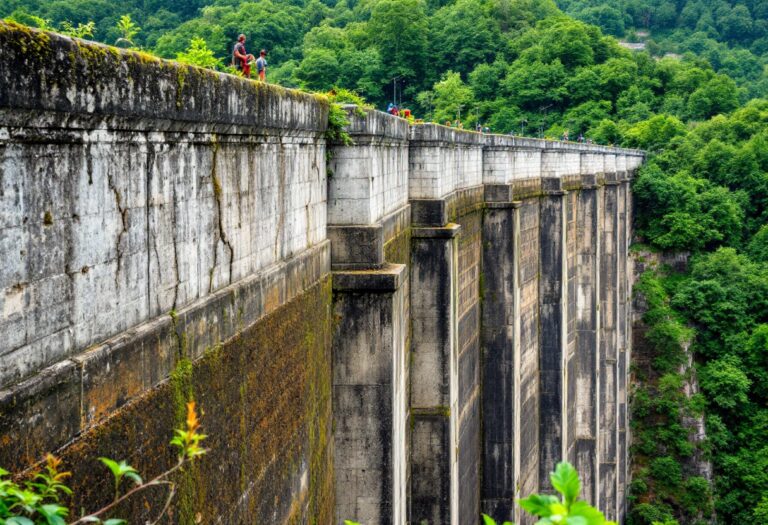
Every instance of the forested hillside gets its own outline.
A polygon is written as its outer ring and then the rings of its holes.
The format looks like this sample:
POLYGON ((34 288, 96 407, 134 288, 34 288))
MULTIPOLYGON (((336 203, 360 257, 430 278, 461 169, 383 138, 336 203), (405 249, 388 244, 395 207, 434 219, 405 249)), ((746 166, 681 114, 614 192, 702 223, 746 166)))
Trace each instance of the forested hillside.
POLYGON ((648 51, 655 56, 691 53, 706 60, 719 72, 726 73, 747 89, 752 97, 765 96, 768 91, 768 82, 765 75, 765 67, 768 62, 768 3, 760 0, 733 1, 719 0, 620 0, 612 3, 601 0, 558 0, 558 5, 569 14, 580 20, 600 26, 607 33, 634 42, 645 42, 648 51))
POLYGON ((649 250, 692 253, 690 268, 683 274, 662 268, 644 275, 637 288, 649 305, 645 317, 651 349, 649 368, 638 371, 633 412, 634 480, 631 489, 631 524, 674 523, 768 524, 768 195, 768 101, 760 99, 768 94, 768 3, 762 1, 560 0, 561 7, 581 20, 565 16, 551 0, 216 0, 123 0, 0 0, 0 16, 147 51, 203 66, 225 69, 237 34, 247 34, 249 51, 269 50, 269 82, 321 91, 337 87, 353 90, 381 109, 394 97, 421 118, 440 122, 461 120, 466 128, 481 123, 495 132, 560 137, 566 129, 572 137, 647 149, 652 155, 634 183, 637 239, 649 250), (692 443, 682 422, 687 417, 705 418, 707 440, 692 443), (713 461, 714 486, 686 466, 697 455, 713 461), (618 37, 645 40, 650 53, 629 51, 593 24, 618 37), (695 369, 703 391, 689 398, 681 394, 695 369), (684 365, 693 351, 693 368, 684 365))

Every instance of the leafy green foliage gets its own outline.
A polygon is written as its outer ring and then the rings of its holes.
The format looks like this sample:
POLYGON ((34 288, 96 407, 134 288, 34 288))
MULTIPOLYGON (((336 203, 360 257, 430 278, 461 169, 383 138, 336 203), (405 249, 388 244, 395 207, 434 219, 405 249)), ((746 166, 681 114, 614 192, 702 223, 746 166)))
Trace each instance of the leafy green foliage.
POLYGON ((632 405, 635 461, 637 469, 629 496, 634 503, 629 518, 629 525, 650 525, 655 522, 665 523, 672 519, 687 523, 713 515, 714 510, 722 523, 751 523, 762 510, 753 506, 768 494, 768 400, 768 306, 768 264, 754 260, 732 248, 719 249, 693 257, 685 274, 645 273, 635 289, 645 298, 648 309, 643 319, 647 326, 646 339, 650 344, 635 366, 640 383, 634 391, 632 405), (701 477, 685 475, 688 461, 695 454, 711 458, 716 474, 714 486, 701 477), (699 417, 704 412, 708 440, 702 443, 689 440, 690 428, 680 425, 685 418, 699 417), (693 374, 697 375, 702 394, 688 397, 682 391, 693 374), (686 367, 683 351, 675 351, 676 344, 689 348, 697 358, 696 371, 686 367), (684 327, 686 337, 653 337, 657 333, 675 334, 670 325, 684 327))
POLYGON ((223 61, 214 55, 213 51, 209 49, 205 40, 201 38, 196 37, 191 40, 189 48, 186 51, 177 53, 176 60, 182 63, 215 70, 223 68, 223 61))
POLYGON ((632 448, 635 470, 628 497, 631 505, 628 521, 629 525, 651 525, 655 523, 669 523, 676 519, 686 523, 712 515, 712 497, 710 485, 704 478, 688 477, 685 471, 692 457, 705 453, 705 444, 691 439, 692 427, 683 423, 702 415, 704 400, 700 395, 685 395, 686 386, 691 380, 686 353, 694 338, 694 330, 685 325, 685 317, 673 308, 671 294, 680 284, 679 276, 649 270, 644 273, 635 287, 635 292, 645 305, 644 321, 644 342, 635 349, 635 373, 637 380, 632 393, 631 406, 634 438, 632 448))
POLYGON ((115 41, 115 45, 132 48, 136 47, 135 40, 141 29, 131 18, 129 14, 121 16, 116 25, 116 28, 119 33, 119 37, 115 41))
MULTIPOLYGON (((46 458, 41 470, 34 473, 30 479, 20 484, 9 478, 9 472, 0 468, 0 525, 66 525, 70 510, 60 502, 61 495, 72 495, 72 490, 63 482, 72 474, 61 471, 61 460, 49 454, 46 458)), ((164 486, 168 487, 168 497, 166 503, 152 524, 157 524, 165 514, 175 493, 175 485, 168 478, 187 463, 203 455, 206 451, 199 445, 206 436, 199 433, 200 424, 194 402, 189 402, 187 406, 186 428, 176 430, 171 444, 179 448, 178 461, 176 465, 148 482, 144 482, 135 469, 124 461, 119 462, 102 456, 99 460, 112 472, 114 483, 114 499, 112 503, 93 513, 80 517, 72 525, 91 523, 106 525, 126 525, 128 521, 118 518, 102 518, 122 502, 142 490, 153 487, 164 486), (121 482, 125 479, 131 480, 134 485, 125 495, 120 493, 121 482)))
MULTIPOLYGON (((559 493, 560 497, 552 495, 531 495, 519 501, 520 506, 529 513, 539 518, 536 525, 615 525, 615 523, 606 520, 601 512, 584 501, 577 500, 581 487, 580 479, 577 472, 573 466, 566 462, 560 462, 556 467, 555 471, 550 474, 550 480, 554 489, 559 493)), ((496 523, 490 516, 483 514, 483 525, 496 525, 496 523)), ((502 525, 512 525, 509 521, 502 525)))
POLYGON ((79 38, 85 38, 92 37, 95 29, 95 24, 92 20, 86 23, 78 23, 76 27, 68 21, 61 22, 60 32, 66 35, 79 38))
POLYGON ((328 127, 325 133, 326 140, 332 143, 339 143, 347 145, 351 145, 352 141, 351 136, 346 132, 345 128, 350 124, 346 112, 341 105, 332 102, 329 107, 328 127))
POLYGON ((417 99, 422 105, 430 108, 428 115, 433 120, 440 122, 452 122, 459 119, 463 111, 465 115, 471 114, 473 97, 472 89, 464 83, 458 73, 449 71, 443 75, 442 80, 435 84, 432 91, 422 92, 417 99))
POLYGON ((115 493, 114 499, 117 500, 120 495, 120 485, 123 478, 129 479, 137 485, 141 485, 143 482, 136 469, 129 465, 124 461, 117 462, 105 457, 100 457, 99 460, 113 473, 115 493))
POLYGON ((72 493, 63 481, 71 474, 60 471, 61 461, 53 456, 48 454, 42 470, 34 474, 32 479, 19 484, 8 478, 9 474, 6 470, 0 469, 0 523, 7 525, 65 525, 65 519, 69 512, 67 508, 59 504, 61 495, 72 493))

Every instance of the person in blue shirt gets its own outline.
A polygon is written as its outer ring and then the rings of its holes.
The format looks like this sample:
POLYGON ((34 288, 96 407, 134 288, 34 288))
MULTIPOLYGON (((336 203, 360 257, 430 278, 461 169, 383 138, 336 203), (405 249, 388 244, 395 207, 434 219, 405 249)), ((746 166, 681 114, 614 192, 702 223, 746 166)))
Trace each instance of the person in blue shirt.
POLYGON ((258 76, 260 80, 266 82, 266 71, 267 65, 266 56, 267 52, 263 49, 261 49, 259 58, 256 61, 256 65, 258 76))

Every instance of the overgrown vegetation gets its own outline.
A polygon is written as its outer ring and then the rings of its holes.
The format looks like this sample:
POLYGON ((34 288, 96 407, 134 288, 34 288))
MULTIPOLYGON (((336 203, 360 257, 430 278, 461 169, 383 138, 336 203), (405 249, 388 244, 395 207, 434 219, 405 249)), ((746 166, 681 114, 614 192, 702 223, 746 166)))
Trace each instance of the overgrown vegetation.
POLYGON ((630 490, 633 507, 629 523, 642 525, 676 519, 681 523, 709 523, 715 510, 718 523, 761 523, 764 506, 756 505, 768 496, 768 376, 768 267, 726 246, 711 252, 700 253, 693 257, 688 273, 677 274, 668 270, 647 271, 635 289, 646 301, 648 309, 643 319, 648 329, 645 338, 649 346, 639 351, 641 357, 634 363, 638 383, 633 396, 632 423, 635 440, 633 449, 636 471, 630 490), (684 425, 683 421, 705 417, 707 437, 703 442, 691 439, 695 429, 684 425), (702 459, 713 462, 715 475, 714 494, 708 482, 696 471, 702 459), (686 397, 683 386, 697 374, 702 393, 686 397), (688 343, 696 359, 695 367, 686 366, 688 343))
POLYGON ((695 452, 686 438, 690 432, 678 428, 682 417, 705 415, 707 438, 702 452, 714 465, 714 509, 719 523, 759 523, 759 511, 753 507, 768 495, 768 396, 764 385, 768 377, 768 264, 765 256, 768 189, 768 103, 757 99, 728 115, 719 115, 704 123, 680 129, 642 171, 634 186, 637 209, 636 230, 648 243, 663 250, 694 252, 689 272, 683 275, 644 276, 639 288, 651 305, 646 318, 654 368, 635 394, 633 417, 637 440, 635 450, 642 466, 631 489, 638 502, 633 511, 633 523, 646 524, 674 517, 686 524, 712 514, 706 483, 694 476, 670 476, 672 470, 678 473, 695 452), (679 367, 685 355, 680 346, 681 339, 689 340, 703 395, 690 399, 680 395, 680 385, 693 370, 679 367), (642 457, 656 457, 649 465, 643 465, 642 457), (655 465, 663 459, 667 467, 655 465))
MULTIPOLYGON (((72 474, 61 470, 62 461, 49 453, 42 468, 31 475, 30 479, 18 482, 9 476, 9 472, 0 468, 0 525, 65 525, 72 512, 62 502, 63 497, 72 493, 65 480, 72 474)), ((107 525, 127 525, 127 520, 111 517, 122 503, 142 491, 155 487, 164 487, 167 492, 164 506, 159 510, 151 525, 159 523, 168 510, 176 491, 176 485, 171 476, 207 451, 200 445, 206 436, 200 433, 200 423, 193 402, 188 402, 185 428, 177 429, 170 443, 179 450, 176 464, 149 481, 143 481, 137 470, 123 461, 118 462, 108 458, 99 458, 112 474, 114 490, 114 500, 101 509, 74 519, 70 525, 93 523, 107 525)))
POLYGON ((634 439, 632 449, 634 476, 628 492, 631 504, 629 522, 637 524, 668 523, 678 519, 685 523, 707 523, 713 516, 712 497, 709 480, 702 476, 699 467, 703 454, 708 454, 705 443, 692 439, 693 428, 683 422, 702 417, 705 399, 699 394, 689 396, 684 393, 684 384, 692 382, 695 371, 688 365, 687 349, 693 337, 693 330, 686 326, 685 320, 670 306, 669 290, 676 285, 675 280, 648 270, 636 285, 634 293, 641 294, 647 309, 642 319, 647 329, 643 337, 646 344, 634 349, 633 373, 636 381, 632 401, 631 424, 634 439))

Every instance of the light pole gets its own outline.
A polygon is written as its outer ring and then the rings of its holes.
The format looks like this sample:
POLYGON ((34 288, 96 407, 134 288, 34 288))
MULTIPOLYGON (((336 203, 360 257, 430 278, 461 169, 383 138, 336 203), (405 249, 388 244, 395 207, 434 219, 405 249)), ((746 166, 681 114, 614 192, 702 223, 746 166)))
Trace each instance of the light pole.
POLYGON ((552 107, 552 103, 547 105, 543 106, 540 107, 540 112, 543 113, 543 118, 540 122, 539 131, 540 138, 544 138, 544 129, 547 113, 548 108, 552 107))
POLYGON ((527 119, 523 118, 522 120, 521 118, 521 136, 524 136, 525 132, 525 128, 528 123, 527 119))
POLYGON ((403 75, 398 75, 392 78, 393 86, 393 105, 397 107, 397 80, 403 77, 401 76, 403 75))

